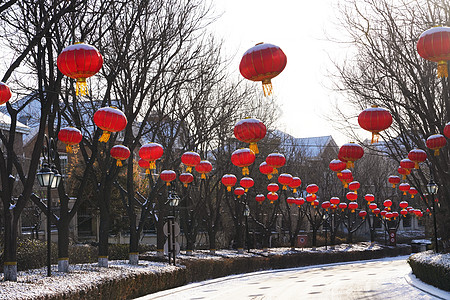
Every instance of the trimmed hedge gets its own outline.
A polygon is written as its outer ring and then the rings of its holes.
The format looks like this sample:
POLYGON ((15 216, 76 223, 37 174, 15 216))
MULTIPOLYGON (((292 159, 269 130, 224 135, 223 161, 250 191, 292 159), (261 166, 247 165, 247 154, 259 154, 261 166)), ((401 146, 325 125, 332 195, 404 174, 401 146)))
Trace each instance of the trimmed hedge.
POLYGON ((446 268, 442 266, 435 265, 422 262, 416 259, 416 255, 412 255, 408 260, 410 266, 414 275, 418 278, 424 282, 439 288, 443 290, 450 291, 450 269, 446 268))

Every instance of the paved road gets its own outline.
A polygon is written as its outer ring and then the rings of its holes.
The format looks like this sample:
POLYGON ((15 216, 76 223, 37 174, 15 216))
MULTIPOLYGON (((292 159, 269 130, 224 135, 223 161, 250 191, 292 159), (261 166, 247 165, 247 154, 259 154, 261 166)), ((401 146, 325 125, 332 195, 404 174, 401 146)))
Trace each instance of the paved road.
POLYGON ((184 300, 217 299, 235 300, 242 299, 343 299, 416 299, 443 299, 434 297, 410 285, 405 278, 412 271, 406 261, 407 256, 392 258, 362 262, 320 266, 260 272, 233 276, 188 285, 139 298, 139 300, 156 299, 184 300))

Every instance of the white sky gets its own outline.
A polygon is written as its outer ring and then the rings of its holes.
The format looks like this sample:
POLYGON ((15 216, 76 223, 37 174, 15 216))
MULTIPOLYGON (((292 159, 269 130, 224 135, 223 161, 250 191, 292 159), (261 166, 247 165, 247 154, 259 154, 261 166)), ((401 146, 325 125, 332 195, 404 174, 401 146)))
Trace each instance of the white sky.
MULTIPOLYGON (((213 0, 216 12, 223 12, 222 16, 215 24, 215 30, 219 37, 223 37, 227 53, 231 55, 235 54, 235 59, 231 65, 239 75, 239 63, 245 51, 260 42, 270 43, 279 46, 287 56, 287 64, 285 70, 272 81, 276 100, 281 107, 282 113, 278 128, 296 137, 309 137, 327 135, 331 135, 339 145, 350 141, 346 137, 333 128, 332 124, 323 119, 325 114, 330 114, 332 105, 340 98, 339 102, 345 105, 342 100, 343 96, 334 92, 329 89, 330 85, 327 76, 327 69, 332 68, 330 57, 340 53, 345 56, 345 49, 339 49, 338 45, 326 40, 326 36, 337 32, 335 26, 336 14, 333 8, 339 0, 325 0, 305 1, 283 0, 274 1, 262 0, 213 0)), ((259 82, 254 84, 260 86, 259 82)))

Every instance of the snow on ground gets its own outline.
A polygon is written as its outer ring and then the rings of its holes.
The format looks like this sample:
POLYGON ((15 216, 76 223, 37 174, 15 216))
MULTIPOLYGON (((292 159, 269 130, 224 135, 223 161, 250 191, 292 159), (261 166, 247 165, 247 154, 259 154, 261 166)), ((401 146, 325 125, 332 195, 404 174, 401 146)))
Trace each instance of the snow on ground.
POLYGON ((433 265, 438 266, 443 266, 448 269, 450 269, 450 253, 443 254, 441 253, 435 253, 431 250, 428 251, 422 252, 421 252, 414 255, 414 259, 419 262, 433 265))

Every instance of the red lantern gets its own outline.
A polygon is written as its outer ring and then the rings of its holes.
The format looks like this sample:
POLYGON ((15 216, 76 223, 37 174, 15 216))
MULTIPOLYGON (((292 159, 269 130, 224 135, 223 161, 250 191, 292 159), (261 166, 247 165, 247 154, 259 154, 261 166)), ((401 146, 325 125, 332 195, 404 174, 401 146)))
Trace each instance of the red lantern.
POLYGON ((357 200, 357 196, 358 197, 356 193, 352 192, 348 192, 346 195, 346 197, 349 201, 353 201, 357 200))
POLYGON ((97 110, 94 114, 94 122, 99 128, 103 130, 103 133, 99 140, 100 142, 104 142, 106 143, 109 139, 111 132, 118 132, 124 130, 127 124, 127 119, 124 113, 118 109, 114 107, 104 107, 97 110))
POLYGON ((400 165, 402 168, 410 170, 415 167, 415 163, 411 160, 407 158, 406 159, 402 159, 400 162, 400 165))
POLYGON ((279 153, 272 153, 268 155, 266 159, 266 162, 269 166, 273 167, 273 172, 274 174, 278 174, 278 168, 279 168, 285 165, 286 161, 286 160, 283 154, 279 153))
POLYGON ((384 207, 385 207, 389 210, 392 205, 392 201, 389 199, 385 200, 383 203, 384 207))
POLYGON ((206 179, 206 174, 207 174, 212 171, 212 165, 209 161, 205 160, 201 160, 200 163, 195 166, 195 170, 199 173, 201 174, 201 179, 206 179))
POLYGON ((409 206, 406 208, 409 214, 410 212, 411 214, 414 213, 414 208, 410 206, 409 206))
POLYGON ((295 198, 293 197, 289 197, 286 199, 286 203, 289 205, 290 205, 294 204, 295 200, 295 198))
POLYGON ((408 154, 408 158, 415 163, 415 169, 419 169, 419 163, 420 163, 424 162, 427 158, 427 155, 425 151, 420 149, 416 149, 418 148, 411 150, 408 154))
POLYGON ((334 205, 338 205, 340 203, 340 199, 337 197, 333 197, 330 199, 330 203, 334 205))
POLYGON ((239 67, 240 73, 247 79, 254 81, 262 81, 264 95, 267 96, 272 94, 272 88, 271 79, 280 74, 285 68, 287 61, 286 55, 284 53, 278 46, 266 43, 259 43, 245 52, 241 60, 239 67))
POLYGON ((357 193, 357 191, 360 187, 360 183, 357 181, 353 181, 349 183, 348 186, 349 190, 354 191, 356 195, 357 193))
POLYGON ((278 178, 278 182, 283 186, 282 188, 283 190, 287 190, 287 186, 293 181, 293 178, 291 174, 283 173, 284 174, 280 174, 278 178))
POLYGON ((445 126, 443 131, 444 135, 448 138, 450 138, 450 122, 448 122, 445 126))
POLYGON ((353 180, 353 176, 351 170, 347 169, 343 170, 339 173, 337 175, 339 179, 340 179, 346 189, 348 186, 348 182, 354 181, 353 180))
POLYGON ((321 207, 327 211, 328 211, 328 208, 330 208, 331 204, 329 201, 324 201, 321 206, 321 207))
POLYGON ((394 216, 392 212, 386 212, 385 214, 385 218, 389 219, 389 220, 394 216))
POLYGON ((263 122, 257 119, 253 118, 247 118, 237 122, 234 128, 234 134, 236 138, 240 141, 251 144, 248 146, 256 155, 259 151, 256 143, 265 137, 267 129, 263 122))
POLYGON ((359 216, 364 220, 367 215, 367 212, 364 210, 362 210, 359 212, 359 216))
POLYGON ((393 188, 397 187, 396 186, 396 184, 400 183, 401 180, 400 177, 393 175, 391 176, 389 176, 388 181, 390 183, 391 183, 393 188))
POLYGON ((385 216, 387 212, 386 210, 383 210, 380 212, 381 216, 385 217, 385 216))
POLYGON ((279 188, 278 184, 274 183, 270 183, 267 187, 267 190, 272 193, 274 193, 278 191, 279 189, 279 188))
POLYGON ((116 158, 116 165, 118 166, 122 166, 122 162, 120 161, 128 159, 130 155, 130 151, 128 147, 121 145, 116 145, 111 148, 110 152, 111 158, 112 156, 115 160, 116 158))
POLYGON ((274 167, 270 166, 264 161, 259 165, 259 169, 262 174, 267 175, 268 179, 270 179, 272 178, 273 168, 274 167))
POLYGON ((429 208, 427 208, 426 211, 426 213, 430 214, 428 215, 431 216, 432 214, 429 208))
POLYGON ((448 77, 447 65, 447 61, 450 60, 450 27, 434 27, 427 30, 421 34, 417 43, 417 50, 420 56, 425 59, 434 62, 438 63, 437 70, 437 77, 448 77))
POLYGON ((255 160, 255 153, 251 150, 248 148, 242 148, 237 150, 236 150, 232 153, 231 160, 234 165, 238 167, 242 168, 242 172, 243 176, 251 174, 249 172, 248 166, 250 166, 255 160))
POLYGON ((379 213, 380 215, 380 209, 379 208, 375 208, 374 210, 373 208, 373 212, 377 217, 379 213))
POLYGON ((148 174, 150 174, 150 163, 147 161, 141 158, 140 158, 138 162, 139 166, 145 169, 145 173, 148 174))
POLYGON ((319 204, 319 201, 317 200, 313 200, 315 201, 311 202, 311 207, 312 205, 315 209, 319 204))
POLYGON ((410 169, 406 169, 401 167, 398 167, 398 173, 402 175, 402 179, 405 180, 407 175, 408 175, 412 172, 411 171, 410 169))
POLYGON ((358 206, 357 202, 350 202, 348 205, 348 209, 350 209, 352 213, 354 213, 358 207, 358 206))
POLYGON ((267 195, 267 199, 271 202, 269 203, 272 203, 277 200, 278 200, 278 194, 276 193, 268 193, 267 195))
POLYGON ((392 214, 393 218, 394 216, 394 221, 399 215, 400 214, 396 211, 392 212, 392 214))
POLYGON ((399 207, 403 209, 406 209, 408 206, 408 202, 406 201, 402 201, 399 203, 399 207))
POLYGON ((294 200, 294 204, 295 204, 299 207, 305 203, 305 200, 302 198, 295 198, 294 200))
POLYGON ((234 193, 237 197, 237 198, 241 198, 239 197, 242 196, 245 192, 244 188, 240 187, 236 187, 238 188, 235 188, 234 193))
POLYGON ((338 157, 341 161, 343 161, 347 163, 347 168, 351 168, 354 167, 354 162, 359 159, 364 155, 364 151, 362 147, 359 145, 355 143, 348 143, 343 145, 342 145, 339 150, 338 157))
POLYGON ((0 83, 0 105, 2 105, 7 102, 8 102, 12 95, 12 94, 9 88, 5 83, 1 82, 0 83))
POLYGON ((347 208, 347 204, 345 203, 339 203, 338 207, 343 211, 347 208))
POLYGON ((255 199, 258 203, 263 204, 261 203, 265 200, 265 196, 263 194, 259 194, 257 195, 256 195, 255 199))
POLYGON ((400 213, 403 217, 407 217, 406 216, 408 213, 409 212, 405 209, 404 209, 400 211, 400 213))
POLYGON ((342 161, 337 159, 333 159, 329 164, 329 167, 333 172, 337 172, 339 176, 339 174, 342 170, 346 169, 346 163, 342 161))
POLYGON ((386 110, 377 106, 378 105, 373 105, 372 107, 365 110, 360 113, 358 117, 358 122, 360 127, 368 131, 372 132, 372 138, 371 143, 378 142, 379 132, 384 130, 390 127, 392 123, 392 115, 386 110))
POLYGON ((414 214, 419 217, 423 214, 422 213, 420 209, 414 209, 414 214))
POLYGON ((250 187, 251 188, 254 184, 254 182, 252 178, 248 177, 244 177, 240 180, 240 184, 245 190, 246 193, 250 187))
POLYGON ((139 153, 140 158, 141 158, 149 162, 149 169, 156 169, 155 161, 160 158, 163 154, 163 148, 160 144, 156 143, 149 143, 144 145, 140 148, 139 153))
POLYGON ((314 195, 314 194, 318 192, 319 188, 316 184, 311 184, 307 186, 306 189, 307 193, 314 195))
POLYGON ((407 195, 406 194, 409 190, 410 189, 410 185, 407 183, 401 183, 399 186, 399 190, 403 192, 403 195, 407 195))
POLYGON ((237 180, 236 176, 232 174, 226 174, 222 176, 221 182, 227 187, 227 191, 231 191, 231 188, 236 184, 237 180))
POLYGON ((194 176, 190 173, 183 173, 179 175, 179 179, 181 183, 182 182, 184 187, 188 187, 188 184, 194 181, 194 176))
POLYGON ((438 156, 439 154, 439 150, 447 144, 446 140, 444 136, 440 134, 434 134, 427 138, 426 143, 426 145, 429 149, 434 150, 434 156, 438 156))
POLYGON ((409 187, 411 188, 407 191, 410 193, 412 199, 413 198, 414 198, 415 195, 419 193, 418 192, 416 188, 412 187, 409 187))
POLYGON ((293 177, 291 183, 290 182, 289 187, 293 189, 293 193, 296 193, 297 192, 297 188, 301 185, 302 182, 300 178, 298 177, 293 177))
POLYGON ((175 171, 171 170, 163 170, 160 174, 160 179, 165 182, 167 186, 170 186, 170 182, 176 179, 176 175, 175 171))
POLYGON ((373 210, 372 211, 376 209, 377 208, 377 204, 375 203, 370 203, 369 205, 369 209, 373 210))
POLYGON ((181 157, 181 162, 185 165, 187 166, 186 171, 187 172, 192 172, 192 168, 199 164, 201 160, 201 158, 199 154, 195 152, 188 151, 188 152, 183 153, 181 157))
POLYGON ((103 64, 103 57, 95 47, 84 43, 77 43, 63 49, 61 53, 58 55, 57 62, 58 69, 66 76, 71 78, 76 79, 76 95, 86 95, 88 91, 86 82, 86 78, 93 76, 100 70, 103 64))
POLYGON ((306 199, 306 201, 311 203, 316 200, 317 196, 314 194, 307 194, 306 199))
POLYGON ((82 136, 81 131, 76 128, 72 127, 65 127, 60 130, 58 134, 58 140, 59 140, 65 144, 66 144, 66 152, 69 153, 73 153, 73 150, 72 145, 75 145, 81 142, 82 138, 82 136))
POLYGON ((374 195, 370 194, 366 194, 364 197, 365 199, 369 204, 375 200, 375 199, 374 195))

